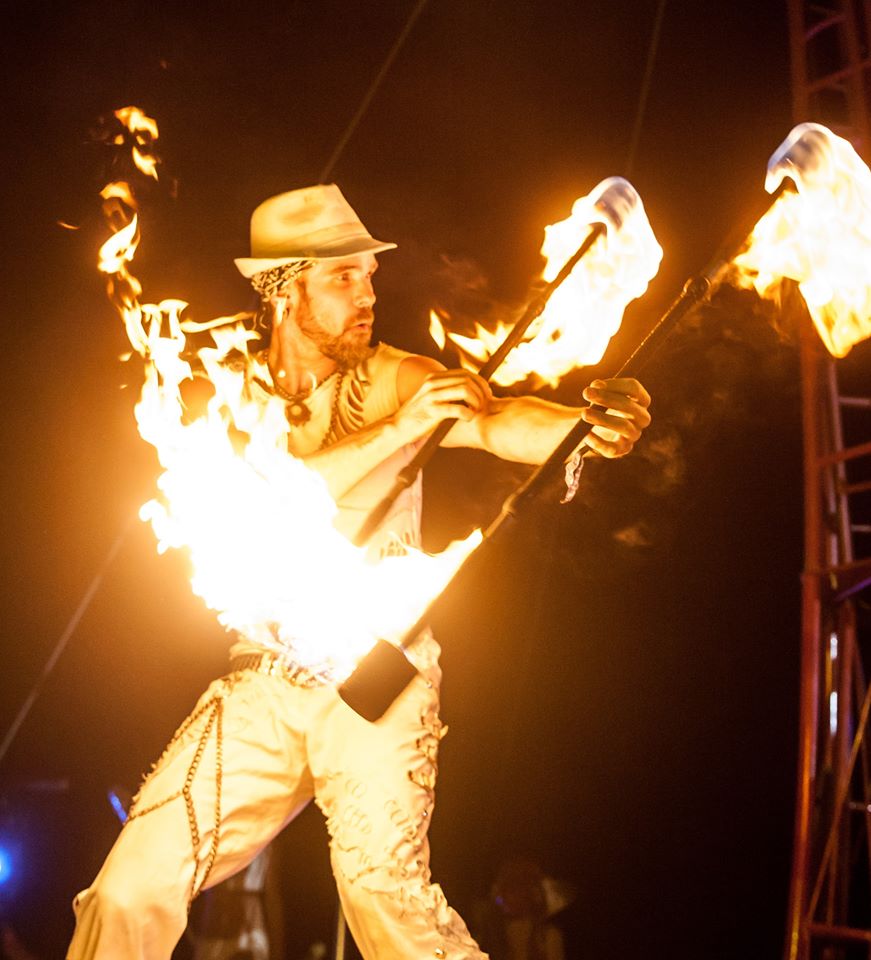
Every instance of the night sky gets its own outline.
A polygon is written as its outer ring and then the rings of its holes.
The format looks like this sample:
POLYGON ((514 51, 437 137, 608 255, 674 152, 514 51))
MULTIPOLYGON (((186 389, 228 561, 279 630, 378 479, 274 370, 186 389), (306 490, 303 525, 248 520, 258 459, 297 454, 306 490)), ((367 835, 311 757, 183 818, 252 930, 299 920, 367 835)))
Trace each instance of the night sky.
MULTIPOLYGON (((460 912, 470 916, 505 857, 524 853, 576 888, 577 957, 764 958, 781 950, 790 864, 796 734, 801 546, 801 431, 794 326, 747 294, 727 290, 675 335, 643 377, 654 398, 654 424, 630 459, 590 465, 574 505, 543 505, 452 599, 436 626, 444 651, 443 716, 452 730, 442 747, 433 843, 433 873, 460 912)), ((143 242, 134 267, 149 300, 180 296, 200 321, 252 305, 231 258, 247 254, 249 212, 267 195, 315 182, 412 8, 410 1, 183 5, 122 1, 19 5, 6 15, 3 58, 3 400, 4 504, 0 735, 9 725, 114 543, 122 537, 114 560, 0 770, 0 834, 21 843, 22 874, 0 893, 0 909, 40 957, 60 957, 71 930, 70 899, 94 874, 119 828, 105 793, 115 783, 132 789, 210 679, 224 670, 228 638, 188 588, 184 556, 157 556, 151 531, 133 518, 158 475, 153 453, 137 436, 131 410, 141 368, 118 361, 125 340, 94 264, 104 233, 97 193, 110 174, 110 151, 92 138, 99 118, 134 102, 160 124, 161 184, 143 188, 143 242)), ((378 271, 377 336, 405 349, 434 353, 426 333, 427 311, 437 305, 471 318, 517 309, 537 274, 542 228, 605 177, 627 173, 627 157, 657 0, 430 0, 332 174, 373 234, 399 243, 378 271)), ((588 379, 610 372, 762 194, 766 160, 791 128, 786 3, 670 1, 631 177, 666 255, 661 271, 596 370, 579 371, 544 396, 574 403, 588 379)), ((474 453, 443 451, 428 470, 426 537, 433 548, 489 520, 527 470, 474 453)), ((287 958, 301 958, 313 939, 329 940, 334 904, 321 817, 310 809, 280 841, 281 877, 288 903, 287 958)))

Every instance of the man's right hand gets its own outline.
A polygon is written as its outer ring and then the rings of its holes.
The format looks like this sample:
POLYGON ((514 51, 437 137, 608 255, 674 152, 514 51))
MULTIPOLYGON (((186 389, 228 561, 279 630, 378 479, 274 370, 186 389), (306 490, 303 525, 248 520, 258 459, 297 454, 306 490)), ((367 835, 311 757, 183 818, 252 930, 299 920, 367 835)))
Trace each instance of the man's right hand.
POLYGON ((444 419, 472 420, 476 416, 487 411, 492 395, 488 383, 476 374, 462 369, 446 370, 430 358, 410 357, 401 365, 397 384, 401 405, 394 415, 394 421, 410 443, 428 434, 444 419))

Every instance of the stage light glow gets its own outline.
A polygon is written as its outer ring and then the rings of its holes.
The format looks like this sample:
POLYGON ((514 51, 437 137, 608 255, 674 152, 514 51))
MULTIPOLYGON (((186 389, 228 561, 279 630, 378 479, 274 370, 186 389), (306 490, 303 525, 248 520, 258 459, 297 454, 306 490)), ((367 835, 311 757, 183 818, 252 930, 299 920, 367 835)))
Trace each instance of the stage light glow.
POLYGON ((6 885, 12 877, 14 873, 14 864, 12 855, 8 848, 0 844, 0 888, 6 885))
POLYGON ((123 800, 119 795, 119 789, 114 787, 109 789, 107 793, 109 802, 113 810, 116 814, 122 824, 126 823, 128 816, 127 808, 123 800))

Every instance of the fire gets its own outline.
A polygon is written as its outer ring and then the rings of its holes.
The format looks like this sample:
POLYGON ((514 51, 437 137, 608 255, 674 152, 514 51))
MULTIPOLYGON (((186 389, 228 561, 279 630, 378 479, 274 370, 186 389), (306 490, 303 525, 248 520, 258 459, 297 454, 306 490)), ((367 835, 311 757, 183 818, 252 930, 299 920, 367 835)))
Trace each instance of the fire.
POLYGON ((131 150, 132 158, 137 168, 145 175, 157 180, 157 158, 153 151, 153 146, 158 137, 158 128, 156 122, 145 114, 139 107, 129 106, 115 110, 114 115, 131 135, 134 141, 131 150))
MULTIPOLYGON (((491 378, 503 387, 521 381, 534 374, 553 385, 574 368, 599 362, 620 323, 628 302, 644 294, 663 257, 638 194, 628 182, 620 178, 610 178, 598 184, 590 194, 575 201, 569 218, 546 227, 542 253, 547 262, 541 279, 550 283, 588 235, 591 224, 602 223, 606 228, 605 235, 594 244, 565 281, 556 290, 525 340, 513 350, 491 378)), ((430 332, 437 344, 446 337, 459 349, 461 364, 476 371, 502 343, 513 324, 500 322, 493 331, 477 323, 473 337, 462 336, 445 328, 446 318, 433 311, 430 316, 430 332)))
POLYGON ((430 315, 429 332, 432 339, 436 344, 440 350, 444 350, 446 343, 446 329, 441 317, 435 310, 431 310, 430 315))
POLYGON ((163 471, 158 481, 159 495, 144 505, 139 515, 153 526, 160 553, 171 548, 187 550, 192 564, 192 587, 225 626, 337 682, 345 678, 379 637, 398 642, 436 595, 443 590, 464 558, 481 541, 479 532, 434 557, 415 550, 373 562, 364 548, 354 547, 333 525, 337 510, 321 477, 287 452, 287 422, 282 401, 274 397, 264 403, 251 399, 250 376, 269 380, 264 362, 247 352, 253 335, 243 322, 246 314, 200 323, 182 318, 188 304, 172 298, 156 304, 140 303, 141 287, 130 271, 140 237, 135 201, 126 185, 112 183, 102 196, 120 201, 129 218, 100 248, 99 269, 106 275, 110 295, 124 322, 132 347, 145 360, 145 379, 135 413, 140 435, 155 448, 163 471), (215 389, 204 414, 187 423, 181 385, 196 377, 206 377, 215 389), (213 344, 192 354, 185 334, 208 332, 213 344))
POLYGON ((796 127, 770 159, 764 188, 772 194, 788 176, 797 188, 782 195, 756 225, 747 250, 735 259, 739 283, 754 287, 763 297, 776 297, 784 277, 797 281, 814 323, 828 350, 836 357, 844 357, 856 343, 871 336, 871 172, 849 142, 820 125, 807 122, 796 127))
POLYGON ((147 377, 136 412, 140 433, 157 451, 164 472, 158 482, 161 496, 142 507, 141 517, 152 523, 161 552, 171 547, 188 549, 193 567, 192 586, 224 626, 275 650, 292 652, 293 659, 338 680, 344 678, 380 636, 397 641, 447 583, 461 561, 480 539, 478 535, 433 558, 417 551, 373 563, 333 527, 336 508, 321 477, 286 452, 286 422, 283 402, 274 398, 263 407, 248 400, 246 374, 227 363, 229 355, 244 348, 251 335, 241 322, 211 330, 216 345, 199 352, 199 358, 216 390, 206 415, 185 426, 179 385, 193 374, 184 357, 185 339, 180 318, 184 303, 166 301, 146 311, 147 377), (241 452, 234 448, 229 427, 250 437, 241 452))
POLYGON ((124 322, 128 338, 139 356, 146 356, 147 346, 143 324, 143 308, 138 301, 143 289, 137 278, 129 271, 128 266, 132 261, 139 243, 138 218, 134 213, 130 222, 113 234, 101 247, 99 253, 98 269, 107 276, 107 293, 121 315, 124 322))

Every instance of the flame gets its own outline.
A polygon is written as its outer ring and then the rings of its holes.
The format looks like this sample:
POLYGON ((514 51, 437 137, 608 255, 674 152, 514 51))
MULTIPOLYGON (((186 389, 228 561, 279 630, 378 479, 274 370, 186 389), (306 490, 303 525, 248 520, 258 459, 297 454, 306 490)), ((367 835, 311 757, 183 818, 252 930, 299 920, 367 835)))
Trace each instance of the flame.
MULTIPOLYGON (((521 344, 510 353, 491 378, 503 387, 523 380, 533 374, 555 386, 570 370, 600 361, 609 342, 619 327, 627 303, 644 294, 663 257, 637 193, 627 181, 614 177, 601 182, 589 195, 575 200, 569 218, 546 227, 542 253, 547 260, 541 279, 551 282, 589 234, 591 224, 602 223, 607 229, 553 294, 546 307, 521 344)), ((440 330, 460 350, 460 362, 469 369, 478 369, 501 344, 513 325, 500 321, 493 330, 476 323, 473 337, 466 337, 445 329, 441 318, 435 324, 431 313, 431 335, 440 330)))
POLYGON ((126 264, 132 261, 139 242, 137 217, 135 215, 127 226, 113 234, 100 248, 98 267, 101 272, 111 275, 118 274, 126 269, 126 264))
POLYGON ((819 124, 806 123, 796 127, 770 159, 764 188, 772 194, 787 176, 793 181, 797 190, 784 193, 758 222, 749 241, 749 248, 733 261, 739 271, 737 279, 743 286, 753 286, 761 296, 775 298, 784 277, 797 281, 818 332, 833 357, 844 357, 856 343, 871 336, 871 172, 849 142, 819 124))
POLYGON ((107 276, 107 293, 121 315, 131 344, 139 355, 145 357, 147 353, 147 340, 143 326, 143 308, 138 301, 143 289, 137 278, 129 271, 128 266, 132 261, 139 243, 138 217, 134 214, 129 223, 109 237, 101 247, 99 252, 98 269, 107 276))
MULTIPOLYGON (((129 270, 141 236, 136 213, 100 247, 99 268, 106 276, 110 296, 123 319, 132 348, 145 360, 145 379, 134 413, 141 437, 154 446, 163 470, 158 482, 159 495, 143 506, 139 515, 153 526, 159 550, 186 549, 192 562, 192 590, 217 612, 219 623, 258 643, 282 653, 331 680, 342 681, 379 637, 398 642, 435 596, 443 590, 466 555, 481 541, 478 532, 434 557, 409 548, 407 554, 373 561, 364 548, 355 547, 332 524, 338 511, 321 477, 287 452, 287 423, 281 399, 254 400, 250 377, 269 378, 265 362, 247 352, 253 334, 243 323, 246 313, 202 323, 183 318, 187 303, 171 298, 156 304, 140 303, 141 286, 129 270), (196 377, 206 377, 215 389, 204 414, 187 422, 181 384, 196 377), (208 333, 212 344, 192 354, 185 334, 208 333)), ((135 202, 124 183, 109 185, 103 194, 134 210, 135 202)))
POLYGON ((158 139, 158 128, 156 122, 145 114, 139 107, 129 106, 114 111, 115 116, 132 136, 134 142, 131 149, 132 158, 136 166, 143 174, 157 180, 157 157, 152 151, 154 142, 158 139))
MULTIPOLYGON (((408 555, 370 562, 365 549, 354 546, 332 526, 337 510, 321 477, 287 452, 287 423, 282 402, 273 397, 264 406, 249 399, 246 372, 227 363, 229 355, 245 350, 252 333, 240 322, 210 329, 215 346, 200 350, 197 356, 216 391, 204 416, 184 425, 180 384, 194 375, 186 359, 181 300, 143 306, 146 365, 146 379, 135 413, 141 436, 155 447, 164 470, 159 480, 160 497, 146 504, 139 515, 152 524, 161 553, 169 548, 187 548, 193 565, 192 587, 226 626, 267 647, 291 653, 294 660, 337 680, 343 679, 380 636, 397 642, 435 596, 446 586, 459 564, 481 539, 479 533, 434 558, 412 549, 408 555), (241 431, 249 438, 241 451, 234 448, 230 433, 241 431)), ((249 359, 261 377, 269 376, 258 360, 249 359)))
POLYGON ((431 310, 429 317, 429 332, 432 339, 441 351, 445 349, 447 332, 444 324, 440 316, 435 310, 431 310))

